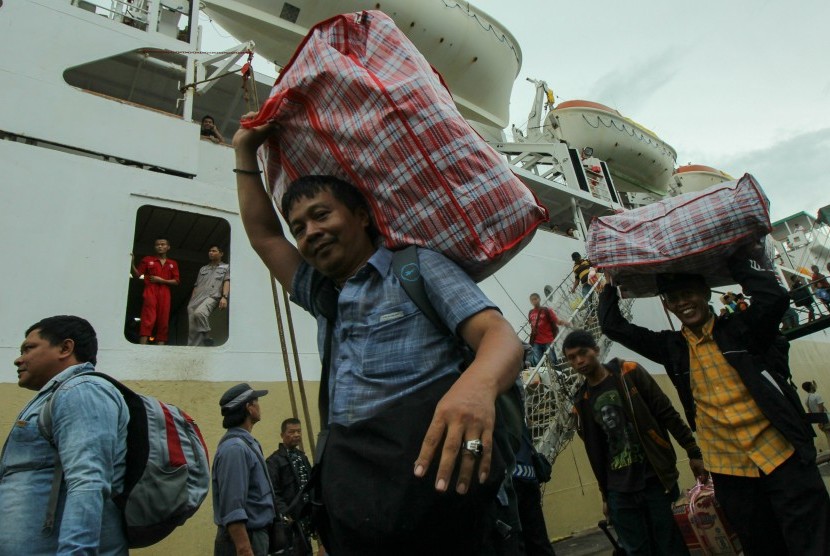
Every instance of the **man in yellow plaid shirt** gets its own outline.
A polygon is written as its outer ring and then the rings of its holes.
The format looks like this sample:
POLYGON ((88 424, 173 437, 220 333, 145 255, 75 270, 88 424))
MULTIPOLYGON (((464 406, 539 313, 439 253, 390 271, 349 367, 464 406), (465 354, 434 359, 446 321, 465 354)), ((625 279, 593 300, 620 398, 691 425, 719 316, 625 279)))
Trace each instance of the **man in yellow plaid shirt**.
POLYGON ((747 310, 716 319, 709 306, 711 292, 703 276, 690 274, 660 274, 656 279, 665 307, 682 322, 682 330, 655 332, 629 323, 620 313, 616 288, 606 288, 600 298, 599 313, 602 330, 609 338, 658 363, 664 365, 678 393, 714 481, 716 497, 738 535, 746 555, 830 555, 830 501, 816 465, 813 435, 796 392, 787 380, 786 347, 777 342, 780 320, 790 303, 785 290, 779 286, 772 270, 766 269, 748 254, 733 256, 728 262, 733 277, 752 301, 747 310))

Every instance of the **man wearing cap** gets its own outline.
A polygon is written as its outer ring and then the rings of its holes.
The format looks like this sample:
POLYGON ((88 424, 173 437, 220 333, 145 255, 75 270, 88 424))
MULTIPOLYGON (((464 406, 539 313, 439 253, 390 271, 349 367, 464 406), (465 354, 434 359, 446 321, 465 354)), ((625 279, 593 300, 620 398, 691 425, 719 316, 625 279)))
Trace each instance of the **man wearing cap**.
POLYGON ((215 522, 218 528, 214 548, 214 556, 266 556, 269 548, 269 528, 276 516, 272 491, 261 446, 251 434, 253 426, 262 419, 258 398, 267 394, 268 390, 254 390, 248 383, 241 383, 227 390, 220 399, 221 413, 223 417, 222 427, 228 430, 219 443, 214 458, 212 477, 212 497, 215 522))
POLYGON ((812 433, 797 394, 787 381, 786 355, 777 347, 778 325, 789 304, 787 293, 778 285, 773 271, 759 264, 759 248, 735 255, 727 261, 732 276, 752 301, 747 309, 716 320, 708 305, 711 293, 703 275, 667 274, 657 275, 658 289, 666 308, 683 324, 681 330, 656 332, 629 323, 619 311, 617 288, 607 287, 600 297, 600 322, 603 332, 611 339, 664 366, 676 388, 690 424, 697 432, 697 439, 714 483, 716 496, 747 554, 827 555, 830 544, 830 501, 816 466, 812 433))

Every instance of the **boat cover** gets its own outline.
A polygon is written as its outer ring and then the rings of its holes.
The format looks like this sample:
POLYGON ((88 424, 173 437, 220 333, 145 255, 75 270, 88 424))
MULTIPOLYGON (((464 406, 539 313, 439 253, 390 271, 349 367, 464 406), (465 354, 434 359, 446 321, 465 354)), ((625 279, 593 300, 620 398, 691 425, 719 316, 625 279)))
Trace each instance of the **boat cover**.
MULTIPOLYGON (((626 297, 644 297, 657 295, 655 275, 661 272, 704 274, 710 287, 735 284, 725 262, 740 246, 759 240, 770 232, 769 201, 753 176, 747 174, 738 180, 715 185, 703 191, 684 194, 636 209, 594 219, 588 233, 587 256, 595 266, 603 268, 626 297)), ((767 259, 770 259, 771 242, 767 242, 767 259)))
POLYGON ((242 122, 247 128, 276 120, 281 130, 262 147, 267 178, 277 205, 291 182, 304 175, 334 175, 356 185, 368 198, 375 222, 387 246, 392 249, 413 244, 430 248, 449 256, 478 281, 493 273, 529 242, 538 224, 547 220, 547 210, 539 204, 529 189, 513 174, 502 157, 477 135, 458 111, 441 78, 388 16, 376 10, 337 16, 314 26, 279 76, 270 96, 255 119, 242 122))

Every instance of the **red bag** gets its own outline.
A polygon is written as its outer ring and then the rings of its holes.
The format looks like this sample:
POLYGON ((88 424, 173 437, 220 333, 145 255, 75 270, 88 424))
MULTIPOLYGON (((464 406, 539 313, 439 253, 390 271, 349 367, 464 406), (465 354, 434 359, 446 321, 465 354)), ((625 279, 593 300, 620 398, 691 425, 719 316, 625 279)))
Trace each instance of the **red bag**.
POLYGON ((494 272, 529 242, 537 226, 547 219, 547 210, 539 205, 531 192, 510 170, 503 158, 480 138, 459 113, 440 77, 388 16, 376 10, 333 17, 313 27, 278 78, 270 96, 255 119, 242 124, 252 128, 274 120, 281 126, 281 134, 264 145, 260 153, 266 160, 266 173, 277 207, 289 183, 301 176, 319 174, 335 175, 357 186, 368 199, 375 223, 389 248, 415 244, 444 253, 479 281, 494 272))
POLYGON ((590 226, 587 245, 587 258, 613 278, 615 285, 620 286, 626 297, 644 297, 657 295, 655 275, 661 272, 704 274, 710 287, 735 284, 725 262, 741 246, 761 238, 771 230, 769 215, 769 201, 752 175, 746 174, 740 180, 719 184, 700 192, 684 194, 649 205, 610 216, 595 218, 590 226))

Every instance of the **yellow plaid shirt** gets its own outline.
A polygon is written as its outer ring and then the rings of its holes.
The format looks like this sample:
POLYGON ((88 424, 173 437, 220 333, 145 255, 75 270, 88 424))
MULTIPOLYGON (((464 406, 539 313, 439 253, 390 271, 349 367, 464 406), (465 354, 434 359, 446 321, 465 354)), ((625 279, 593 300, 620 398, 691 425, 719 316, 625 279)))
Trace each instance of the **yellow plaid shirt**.
POLYGON ((715 319, 711 318, 703 328, 703 337, 698 337, 684 326, 682 331, 689 345, 691 387, 696 406, 697 440, 702 451, 707 469, 712 472, 736 476, 753 477, 761 476, 759 470, 769 474, 793 454, 795 450, 782 433, 772 426, 749 393, 738 373, 726 360, 712 336, 715 319))

